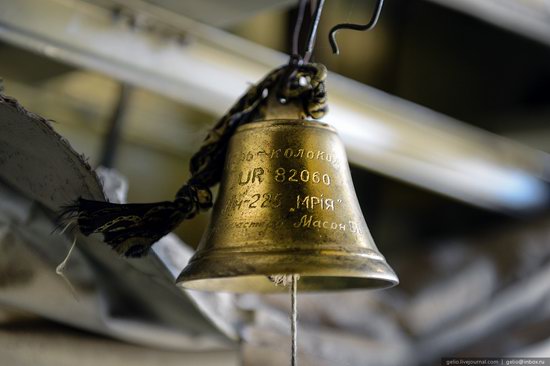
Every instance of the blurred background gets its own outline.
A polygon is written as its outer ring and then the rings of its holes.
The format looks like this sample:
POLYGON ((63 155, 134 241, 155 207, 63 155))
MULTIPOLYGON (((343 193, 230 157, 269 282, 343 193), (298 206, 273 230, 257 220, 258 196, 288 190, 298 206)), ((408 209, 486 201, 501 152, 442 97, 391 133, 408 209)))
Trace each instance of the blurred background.
MULTIPOLYGON (((401 285, 391 290, 350 294, 344 306, 339 295, 304 295, 300 300, 304 364, 377 365, 432 365, 449 356, 550 356, 550 221, 548 217, 550 165, 550 4, 547 0, 386 0, 378 26, 371 32, 340 31, 337 36, 341 55, 332 55, 328 42, 328 30, 339 22, 366 23, 372 14, 374 0, 326 0, 313 59, 326 65, 331 73, 327 85, 331 112, 323 119, 339 130, 348 151, 354 183, 367 222, 377 245, 400 277, 401 285)), ((0 0, 0 72, 5 94, 14 97, 28 110, 54 121, 53 128, 93 165, 114 168, 128 180, 128 202, 169 201, 188 176, 188 159, 198 149, 206 132, 246 89, 274 67, 284 63, 290 48, 297 2, 285 0, 212 0, 190 1, 156 0, 0 0)), ((226 356, 194 362, 193 356, 178 357, 179 364, 286 364, 286 296, 236 299, 237 308, 256 311, 256 318, 239 333, 244 345, 231 347, 226 356)), ((0 329, 0 348, 6 348, 16 334, 33 350, 41 344, 34 335, 51 331, 93 348, 105 340, 78 333, 76 322, 66 329, 47 323, 34 330, 33 326, 19 327, 7 321, 0 329)), ((206 214, 180 225, 176 235, 195 248, 209 219, 206 214)), ((122 356, 112 364, 127 364, 130 345, 116 343, 109 352, 122 356)), ((150 344, 149 354, 151 365, 168 356, 150 344)), ((60 347, 60 355, 76 351, 60 347)))

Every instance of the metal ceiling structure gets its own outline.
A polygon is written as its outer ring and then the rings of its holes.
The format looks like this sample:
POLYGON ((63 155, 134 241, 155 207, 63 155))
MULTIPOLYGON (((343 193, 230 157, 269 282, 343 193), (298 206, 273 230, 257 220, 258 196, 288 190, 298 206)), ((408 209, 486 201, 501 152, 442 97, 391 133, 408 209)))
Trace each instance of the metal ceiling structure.
POLYGON ((432 2, 451 8, 487 22, 499 27, 550 46, 550 2, 543 0, 529 0, 525 1, 515 0, 429 0, 432 2))
POLYGON ((148 3, 160 8, 163 8, 177 14, 183 15, 209 25, 218 26, 225 26, 234 24, 256 14, 261 11, 276 9, 295 4, 297 0, 233 0, 229 1, 211 0, 191 1, 169 0, 144 0, 148 3))
MULTIPOLYGON (((102 72, 112 77, 159 93, 216 115, 222 115, 244 91, 249 83, 258 80, 273 67, 286 62, 286 56, 244 40, 220 30, 189 19, 152 3, 138 0, 122 0, 98 3, 78 0, 7 0, 0 3, 0 38, 10 43, 78 67, 102 72)), ((532 210, 546 203, 549 195, 547 184, 550 174, 550 160, 548 155, 478 129, 338 75, 330 75, 329 86, 331 111, 325 121, 333 123, 343 138, 351 163, 371 170, 480 207, 504 211, 532 210)))

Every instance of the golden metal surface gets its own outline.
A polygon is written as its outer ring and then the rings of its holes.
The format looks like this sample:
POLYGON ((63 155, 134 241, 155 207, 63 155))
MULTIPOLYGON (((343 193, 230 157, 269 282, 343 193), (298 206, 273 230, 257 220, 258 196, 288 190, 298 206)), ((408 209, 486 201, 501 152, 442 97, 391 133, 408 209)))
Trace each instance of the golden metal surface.
POLYGON ((315 291, 389 287, 398 284, 397 277, 375 246, 360 209, 354 189, 343 145, 334 129, 323 123, 300 120, 273 120, 252 123, 240 127, 231 139, 219 195, 216 202, 210 224, 195 254, 178 278, 178 285, 191 289, 236 292, 272 292, 285 291, 283 286, 275 286, 268 276, 282 274, 300 274, 300 291, 315 291))

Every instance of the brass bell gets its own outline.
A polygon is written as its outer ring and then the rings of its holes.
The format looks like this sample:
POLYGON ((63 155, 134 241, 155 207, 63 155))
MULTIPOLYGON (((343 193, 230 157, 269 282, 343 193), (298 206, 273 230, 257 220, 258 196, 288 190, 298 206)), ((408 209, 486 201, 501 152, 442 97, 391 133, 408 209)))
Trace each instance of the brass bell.
POLYGON ((315 121, 297 120, 271 120, 247 124, 239 127, 230 141, 221 185, 209 226, 196 252, 178 278, 178 285, 190 289, 235 292, 274 292, 285 291, 283 286, 275 286, 271 278, 276 275, 300 274, 300 291, 314 291, 390 287, 398 284, 398 278, 377 249, 368 229, 357 201, 343 145, 335 130, 326 124, 315 121))

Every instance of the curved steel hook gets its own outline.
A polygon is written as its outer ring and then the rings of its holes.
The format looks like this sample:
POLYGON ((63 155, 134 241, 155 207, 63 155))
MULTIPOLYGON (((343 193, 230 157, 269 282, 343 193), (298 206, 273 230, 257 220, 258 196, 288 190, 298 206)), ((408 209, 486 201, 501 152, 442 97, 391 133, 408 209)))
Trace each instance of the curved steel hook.
POLYGON ((384 0, 378 0, 375 8, 373 16, 369 22, 364 25, 348 23, 344 23, 338 24, 331 29, 329 33, 329 40, 332 50, 334 54, 339 54, 339 49, 336 40, 335 36, 337 31, 341 29, 348 29, 360 31, 367 31, 373 29, 376 25, 380 15, 384 0))
POLYGON ((325 0, 301 0, 299 4, 297 19, 294 29, 292 41, 292 57, 301 57, 306 64, 311 57, 313 52, 318 27, 325 0), (308 30, 306 44, 306 48, 301 55, 299 52, 298 41, 299 41, 305 10, 308 3, 313 7, 310 22, 307 26, 308 30))

